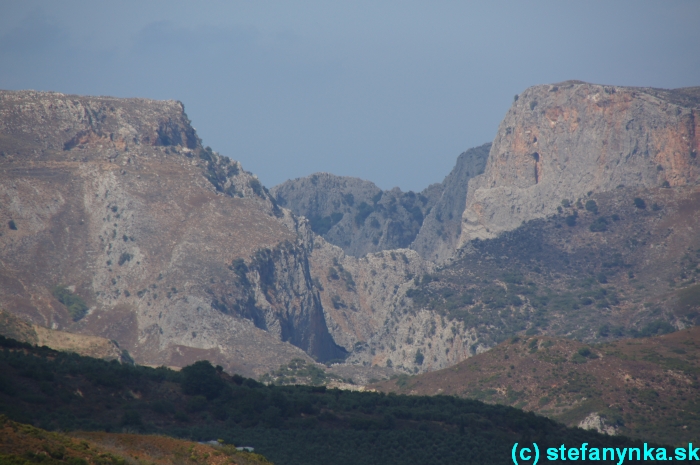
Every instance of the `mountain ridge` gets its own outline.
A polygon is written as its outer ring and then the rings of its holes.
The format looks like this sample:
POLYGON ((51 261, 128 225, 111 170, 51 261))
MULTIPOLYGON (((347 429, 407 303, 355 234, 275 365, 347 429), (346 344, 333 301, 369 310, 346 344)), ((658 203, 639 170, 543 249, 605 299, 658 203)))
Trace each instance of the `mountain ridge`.
MULTIPOLYGON (((648 225, 650 239, 635 236, 628 239, 658 248, 639 253, 638 261, 656 256, 674 240, 673 251, 664 262, 666 278, 683 289, 693 283, 692 251, 681 251, 678 241, 694 244, 692 234, 673 228, 686 201, 692 197, 697 175, 691 136, 686 154, 676 151, 685 132, 670 131, 653 157, 666 157, 655 166, 639 149, 627 175, 623 165, 592 180, 605 188, 589 190, 591 183, 571 183, 563 200, 557 155, 589 139, 614 145, 629 115, 647 111, 653 118, 635 120, 624 144, 641 138, 649 149, 655 120, 672 129, 694 115, 695 91, 647 91, 571 82, 530 88, 520 95, 505 118, 494 142, 463 152, 445 180, 419 193, 382 190, 367 181, 321 174, 291 181, 268 190, 239 164, 203 146, 179 102, 83 97, 25 91, 0 93, 0 176, 0 219, 9 226, 1 235, 7 266, 0 274, 0 303, 37 324, 115 339, 142 363, 180 366, 204 356, 244 374, 261 376, 298 357, 309 364, 316 360, 414 373, 442 368, 488 349, 512 332, 561 330, 565 314, 544 308, 564 301, 592 318, 624 308, 627 320, 605 316, 603 320, 635 331, 652 321, 652 313, 618 297, 637 286, 625 260, 611 267, 594 260, 595 274, 583 281, 599 295, 576 285, 571 292, 565 287, 573 272, 559 257, 551 270, 545 256, 527 256, 555 278, 552 285, 542 281, 532 264, 521 263, 524 282, 503 283, 502 260, 490 252, 512 246, 505 232, 536 238, 538 227, 567 260, 614 241, 620 255, 631 224, 648 225), (62 285, 84 300, 87 312, 78 319, 49 290, 62 285), (465 277, 492 259, 497 266, 485 274, 504 290, 465 277), (532 295, 526 294, 530 280, 542 287, 532 295), (649 208, 632 207, 632 201, 645 198, 649 208), (475 288, 477 293, 451 281, 454 277, 475 288), (613 132, 605 133, 606 118, 612 118, 613 132), (478 326, 501 320, 505 327, 478 326), (525 293, 511 296, 508 285, 525 293), (681 270, 673 260, 689 261, 681 270), (661 233, 665 221, 673 233, 661 233), (635 182, 615 185, 622 178, 635 182), (499 239, 491 243, 474 239, 499 239)), ((693 304, 682 314, 655 292, 665 292, 657 274, 644 295, 659 303, 659 320, 677 328, 694 323, 693 304)), ((591 338, 596 328, 573 328, 570 337, 591 338)), ((572 170, 585 174, 592 148, 572 170)))

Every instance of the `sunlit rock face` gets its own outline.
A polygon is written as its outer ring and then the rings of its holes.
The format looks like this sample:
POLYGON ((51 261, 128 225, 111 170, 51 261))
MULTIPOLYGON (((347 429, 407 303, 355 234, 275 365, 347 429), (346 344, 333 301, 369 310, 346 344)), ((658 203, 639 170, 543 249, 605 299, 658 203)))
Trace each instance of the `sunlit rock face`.
POLYGON ((697 155, 700 150, 700 88, 667 90, 596 85, 575 81, 532 87, 518 96, 499 127, 483 174, 470 182, 461 228, 460 246, 473 238, 493 238, 500 232, 514 229, 524 222, 554 213, 564 199, 575 201, 592 193, 609 191, 621 186, 636 187, 684 186, 697 183, 700 170, 697 155))

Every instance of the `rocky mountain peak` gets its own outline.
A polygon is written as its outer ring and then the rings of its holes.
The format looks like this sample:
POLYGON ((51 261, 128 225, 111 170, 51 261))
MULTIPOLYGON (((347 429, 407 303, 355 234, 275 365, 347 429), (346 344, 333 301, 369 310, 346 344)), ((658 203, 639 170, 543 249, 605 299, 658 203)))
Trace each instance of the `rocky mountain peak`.
POLYGON ((670 90, 596 85, 573 80, 558 84, 535 86, 518 95, 499 127, 483 174, 470 182, 461 228, 460 246, 472 239, 493 237, 500 232, 516 228, 525 221, 553 214, 564 199, 573 202, 591 193, 608 191, 621 187, 677 187, 696 183, 700 172, 697 156, 700 146, 700 121, 697 114, 700 109, 700 88, 670 90))
POLYGON ((0 95, 0 127, 6 147, 11 149, 6 142, 13 141, 14 148, 32 146, 35 155, 51 150, 62 150, 68 153, 72 150, 98 146, 113 153, 126 152, 136 146, 176 146, 190 150, 201 148, 201 143, 184 111, 184 105, 178 101, 159 101, 139 98, 123 99, 108 97, 85 97, 52 92, 20 91, 15 92, 3 91, 0 95), (41 128, 42 137, 30 139, 26 137, 36 132, 37 127, 41 128))

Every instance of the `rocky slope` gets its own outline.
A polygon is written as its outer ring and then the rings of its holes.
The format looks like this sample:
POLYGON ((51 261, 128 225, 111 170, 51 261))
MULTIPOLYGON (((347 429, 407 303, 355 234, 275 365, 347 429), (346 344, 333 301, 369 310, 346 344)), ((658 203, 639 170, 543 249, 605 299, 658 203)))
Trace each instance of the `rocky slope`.
POLYGON ((699 425, 697 414, 699 356, 698 337, 700 333, 698 327, 655 338, 629 339, 593 346, 566 339, 543 337, 515 338, 499 345, 488 352, 478 355, 447 369, 410 377, 402 377, 370 386, 382 391, 418 395, 454 395, 518 407, 554 418, 571 426, 579 426, 611 434, 619 434, 667 443, 675 443, 692 440, 699 425))
POLYGON ((525 221, 553 214, 564 199, 575 200, 586 196, 589 192, 598 193, 614 190, 619 186, 646 188, 663 186, 678 187, 697 184, 700 171, 697 155, 700 150, 700 88, 668 90, 595 85, 573 80, 558 84, 531 87, 518 96, 499 127, 483 174, 470 182, 458 246, 476 238, 496 237, 500 232, 514 229, 525 221))
POLYGON ((55 350, 73 352, 80 355, 109 360, 118 360, 124 363, 131 362, 128 352, 123 352, 115 342, 104 338, 53 330, 36 325, 32 325, 10 313, 0 310, 0 335, 41 347, 45 346, 55 350))
POLYGON ((288 181, 271 189, 272 194, 280 205, 288 208, 295 214, 309 218, 312 230, 332 244, 342 248, 349 255, 360 257, 372 252, 391 249, 406 248, 412 243, 419 231, 424 219, 437 199, 441 189, 429 189, 422 193, 404 192, 397 188, 384 192, 371 182, 356 178, 336 176, 328 173, 317 173, 310 176, 288 181))
POLYGON ((141 363, 180 366, 205 357, 239 373, 262 373, 296 357, 335 358, 343 353, 329 335, 318 296, 312 289, 303 229, 289 213, 281 211, 254 176, 243 171, 239 164, 202 147, 179 102, 160 102, 137 99, 93 98, 34 92, 1 92, 0 97, 0 218, 4 228, 0 237, 0 306, 40 326, 114 339, 141 363))
MULTIPOLYGON (((390 375, 393 366, 412 372, 452 363, 463 358, 469 331, 455 331, 430 312, 409 313, 405 297, 414 277, 428 273, 433 267, 414 251, 404 249, 357 258, 313 234, 308 221, 281 207, 251 173, 200 143, 179 102, 83 97, 33 92, 1 92, 0 97, 0 220, 4 226, 0 239, 0 305, 34 325, 35 331, 57 330, 114 340, 139 363, 179 367, 203 357, 234 372, 259 376, 295 359, 324 361, 348 359, 356 368, 333 367, 344 378, 363 380, 390 375), (429 331, 437 346, 451 347, 438 361, 418 365, 410 334, 429 331)), ((412 193, 378 194, 366 219, 421 212, 431 202, 412 193)), ((390 218, 384 224, 389 232, 397 222, 390 218)))
POLYGON ((658 188, 647 190, 620 189, 588 198, 586 206, 574 204, 549 218, 531 221, 494 239, 470 242, 450 264, 421 279, 407 294, 415 308, 430 309, 475 330, 480 345, 490 347, 517 333, 557 335, 592 342, 642 333, 652 334, 697 325, 700 296, 697 291, 700 278, 699 189, 694 186, 683 188, 658 188), (640 202, 650 206, 637 207, 640 202))

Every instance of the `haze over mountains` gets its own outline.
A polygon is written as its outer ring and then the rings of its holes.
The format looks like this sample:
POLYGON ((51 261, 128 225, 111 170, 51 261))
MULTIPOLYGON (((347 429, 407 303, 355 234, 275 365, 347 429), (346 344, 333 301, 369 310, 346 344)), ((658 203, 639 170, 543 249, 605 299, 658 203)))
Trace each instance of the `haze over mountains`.
POLYGON ((38 326, 113 340, 140 364, 182 367, 202 358, 246 376, 262 376, 295 359, 335 363, 328 371, 362 384, 397 373, 418 373, 449 367, 519 334, 565 337, 591 342, 660 334, 695 325, 699 316, 700 185, 697 154, 700 149, 700 88, 669 90, 607 86, 571 81, 531 88, 516 97, 493 142, 463 152, 445 180, 420 192, 383 191, 368 181, 319 173, 267 189, 238 163, 202 145, 179 102, 75 96, 29 91, 0 93, 0 307, 38 326))

